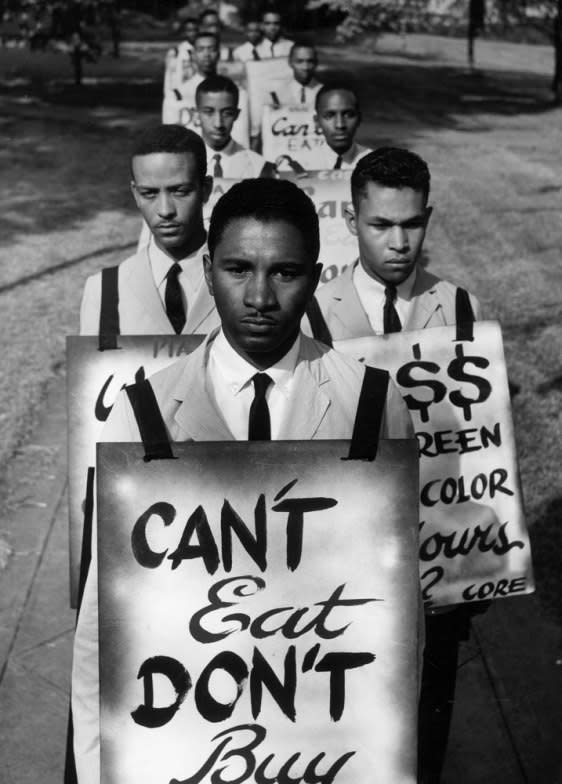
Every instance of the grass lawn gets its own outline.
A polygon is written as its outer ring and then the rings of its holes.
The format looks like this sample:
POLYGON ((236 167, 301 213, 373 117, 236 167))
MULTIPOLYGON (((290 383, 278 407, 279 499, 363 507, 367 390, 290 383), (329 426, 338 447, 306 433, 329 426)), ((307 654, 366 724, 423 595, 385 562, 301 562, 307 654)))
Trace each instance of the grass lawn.
MULTIPOLYGON (((471 74, 463 65, 464 42, 419 36, 406 40, 386 38, 374 53, 326 48, 323 64, 352 73, 361 87, 365 111, 359 140, 372 146, 389 143, 410 146, 428 160, 432 173, 434 214, 426 243, 429 269, 469 288, 480 298, 487 314, 502 323, 510 378, 521 387, 513 406, 522 480, 533 541, 539 597, 544 607, 562 623, 562 578, 557 559, 562 548, 560 459, 562 372, 562 263, 562 172, 560 166, 561 109, 552 108, 548 89, 550 60, 548 48, 480 43, 476 55, 486 67, 471 74)), ((95 269, 125 258, 124 246, 135 240, 139 224, 128 189, 127 152, 132 136, 143 126, 159 118, 163 52, 129 46, 119 61, 106 57, 86 68, 86 84, 80 89, 73 87, 70 66, 64 57, 0 49, 1 156, 3 176, 0 182, 0 287, 51 265, 99 251, 99 255, 32 283, 0 294, 5 349, 0 381, 0 460, 6 460, 32 424, 47 381, 64 365, 64 336, 77 330, 78 306, 85 277, 95 269)))

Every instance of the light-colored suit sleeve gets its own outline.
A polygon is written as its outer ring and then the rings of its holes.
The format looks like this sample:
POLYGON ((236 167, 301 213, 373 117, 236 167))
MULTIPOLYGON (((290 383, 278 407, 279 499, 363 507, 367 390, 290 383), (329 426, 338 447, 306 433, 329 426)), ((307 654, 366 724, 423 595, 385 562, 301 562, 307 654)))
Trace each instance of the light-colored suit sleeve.
POLYGON ((97 534, 96 516, 94 514, 92 529, 92 557, 86 581, 74 639, 71 698, 73 722, 73 742, 78 784, 100 784, 100 730, 98 625, 97 534))
POLYGON ((414 438, 415 434, 411 417, 406 404, 396 385, 390 378, 387 392, 384 416, 381 428, 381 437, 388 439, 403 439, 414 438))
POLYGON ((100 312, 101 302, 101 276, 99 273, 89 277, 86 281, 82 298, 80 312, 80 335, 98 335, 99 331, 100 312))

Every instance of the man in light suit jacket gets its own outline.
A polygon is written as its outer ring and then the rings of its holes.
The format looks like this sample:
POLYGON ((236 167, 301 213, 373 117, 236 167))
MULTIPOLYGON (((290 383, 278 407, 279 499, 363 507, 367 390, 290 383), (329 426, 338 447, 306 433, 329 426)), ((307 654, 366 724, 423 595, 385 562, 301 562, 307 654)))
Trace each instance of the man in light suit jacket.
MULTIPOLYGON (((454 324, 463 319, 481 319, 479 300, 465 291, 461 298, 462 310, 457 304, 458 287, 424 270, 418 263, 432 209, 429 205, 430 175, 427 165, 420 157, 410 151, 396 148, 380 148, 361 158, 351 176, 352 207, 346 211, 346 224, 358 241, 360 259, 320 290, 317 297, 320 313, 311 311, 312 332, 326 340, 341 340, 404 330, 414 330, 454 324)), ((420 702, 419 741, 419 781, 423 784, 439 784, 444 759, 453 707, 459 643, 468 636, 470 612, 464 604, 440 614, 427 614, 426 619, 426 643, 420 702)))
MULTIPOLYGON (((317 300, 332 339, 339 340, 378 334, 399 329, 408 330, 455 324, 457 286, 430 273, 420 266, 419 261, 432 208, 428 204, 430 181, 429 171, 424 161, 411 151, 395 148, 380 148, 363 157, 353 171, 351 181, 352 206, 346 210, 346 221, 349 231, 358 239, 359 259, 318 291, 317 300), (392 296, 392 306, 398 319, 391 330, 385 328, 385 306, 388 314, 388 296, 392 296)), ((475 319, 481 319, 481 308, 477 299, 469 293, 468 297, 475 319)))
POLYGON ((206 175, 206 151, 202 140, 197 134, 180 126, 168 125, 151 128, 143 134, 134 148, 131 163, 132 177, 131 188, 138 208, 150 230, 149 244, 120 264, 111 279, 104 271, 91 276, 86 282, 80 311, 80 334, 85 335, 113 332, 130 335, 149 334, 206 333, 219 324, 213 301, 208 292, 203 276, 203 255, 206 250, 206 234, 203 223, 203 206, 211 193, 212 179, 206 175))
MULTIPOLYGON (((216 204, 210 222, 205 276, 221 319, 221 329, 210 334, 199 349, 149 379, 168 439, 179 440, 351 439, 365 377, 374 373, 378 392, 379 435, 388 438, 412 438, 412 423, 401 396, 384 371, 367 371, 365 366, 301 334, 298 324, 319 280, 319 233, 317 212, 308 196, 290 181, 259 179, 236 183, 216 204)), ((97 622, 97 565, 94 547, 75 638, 73 670, 73 711, 75 734, 75 752, 79 784, 99 784, 99 704, 97 622)), ((136 386, 119 394, 101 438, 107 441, 140 440, 138 422, 130 401, 136 386)))

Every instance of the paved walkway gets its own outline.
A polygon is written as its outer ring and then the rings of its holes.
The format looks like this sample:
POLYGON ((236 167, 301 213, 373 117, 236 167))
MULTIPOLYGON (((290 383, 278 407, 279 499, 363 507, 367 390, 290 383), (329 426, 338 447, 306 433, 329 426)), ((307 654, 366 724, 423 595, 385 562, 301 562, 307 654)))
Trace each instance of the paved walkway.
MULTIPOLYGON (((68 603, 65 400, 63 377, 54 381, 38 428, 11 468, 10 508, 0 523, 0 742, 1 755, 0 784, 62 784, 74 614, 68 603)), ((560 628, 544 619, 534 596, 499 601, 484 615, 476 618, 471 639, 463 646, 452 734, 443 784, 562 784, 562 638, 560 628)))

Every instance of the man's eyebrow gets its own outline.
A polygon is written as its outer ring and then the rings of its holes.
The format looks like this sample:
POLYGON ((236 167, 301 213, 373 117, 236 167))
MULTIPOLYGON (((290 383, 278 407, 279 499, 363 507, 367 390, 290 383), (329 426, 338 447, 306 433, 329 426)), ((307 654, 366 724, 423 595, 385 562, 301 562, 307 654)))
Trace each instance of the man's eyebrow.
POLYGON ((378 215, 371 216, 367 219, 372 222, 377 222, 390 224, 397 225, 403 225, 414 221, 421 220, 425 220, 425 212, 420 212, 422 213, 417 213, 402 220, 397 220, 391 217, 378 215))

